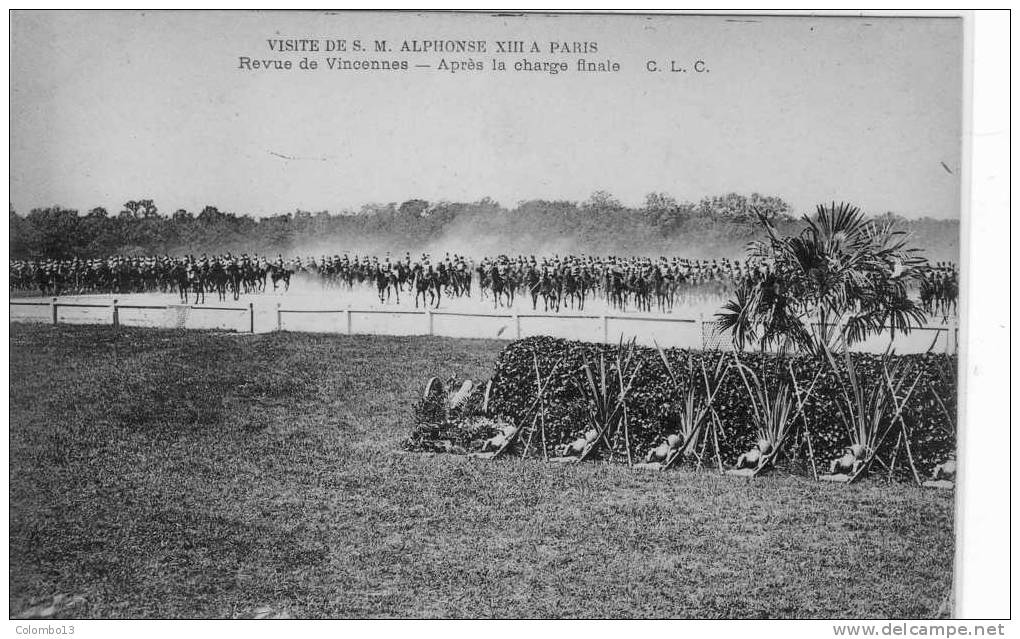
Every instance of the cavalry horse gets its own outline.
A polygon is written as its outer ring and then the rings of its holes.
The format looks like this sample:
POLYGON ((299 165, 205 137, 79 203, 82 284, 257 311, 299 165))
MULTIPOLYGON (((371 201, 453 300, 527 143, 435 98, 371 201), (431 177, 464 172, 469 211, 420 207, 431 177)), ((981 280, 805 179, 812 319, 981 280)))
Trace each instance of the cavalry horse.
POLYGON ((489 283, 494 299, 494 308, 498 308, 503 297, 506 297, 506 307, 512 307, 514 300, 514 286, 505 273, 496 265, 492 265, 488 271, 488 277, 489 283))
POLYGON ((225 301, 229 282, 229 277, 222 263, 217 260, 210 268, 207 277, 207 282, 211 289, 217 293, 218 297, 218 301, 225 301))
POLYGON ((423 306, 438 308, 441 298, 441 287, 437 275, 430 265, 426 271, 419 266, 414 269, 412 287, 415 293, 415 308, 418 308, 418 298, 421 297, 423 306), (430 297, 426 303, 426 293, 430 297))
POLYGON ((282 266, 271 264, 269 266, 269 276, 272 282, 274 292, 278 289, 279 282, 283 282, 285 292, 289 290, 290 281, 293 271, 282 266))
POLYGON ((198 304, 201 297, 201 303, 205 303, 205 281, 196 265, 192 263, 177 263, 172 270, 172 278, 181 298, 181 303, 187 304, 189 291, 194 291, 195 299, 194 303, 198 304))
POLYGON ((238 300, 240 295, 244 277, 240 265, 235 262, 231 262, 226 266, 226 270, 228 277, 229 287, 235 301, 238 300))
MULTIPOLYGON (((201 270, 194 263, 188 263, 186 270, 186 274, 189 288, 194 291, 195 297, 195 303, 205 303, 205 291, 206 285, 205 278, 201 270), (201 297, 201 302, 198 301, 201 297)), ((185 302, 187 301, 185 296, 185 302)))
POLYGON ((400 294, 400 286, 399 279, 396 273, 388 269, 378 268, 374 275, 374 279, 376 286, 378 295, 381 303, 387 303, 395 292, 396 304, 400 303, 399 292, 400 294))
POLYGON ((561 301, 561 287, 557 281, 547 269, 541 275, 539 285, 539 289, 544 305, 544 310, 547 312, 552 309, 559 313, 561 301))
POLYGON ((533 265, 528 267, 525 276, 525 286, 531 297, 533 306, 533 310, 537 310, 537 303, 541 290, 541 276, 538 270, 533 265))

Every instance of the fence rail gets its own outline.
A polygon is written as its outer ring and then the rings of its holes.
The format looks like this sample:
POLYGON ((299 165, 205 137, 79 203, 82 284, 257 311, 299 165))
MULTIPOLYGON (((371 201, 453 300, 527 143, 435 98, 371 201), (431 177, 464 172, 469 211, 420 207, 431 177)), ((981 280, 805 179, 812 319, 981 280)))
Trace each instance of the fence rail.
MULTIPOLYGON (((510 320, 513 330, 508 337, 519 339, 524 336, 522 320, 540 319, 544 321, 578 320, 591 321, 592 337, 599 336, 594 341, 610 342, 610 322, 625 323, 651 322, 697 326, 702 347, 719 347, 723 341, 715 330, 714 322, 700 318, 668 317, 649 315, 592 314, 574 313, 552 314, 500 312, 470 312, 437 310, 323 308, 285 308, 279 303, 270 311, 275 311, 275 325, 268 330, 283 331, 285 315, 341 315, 343 328, 337 332, 345 334, 356 334, 353 328, 353 318, 359 316, 416 316, 424 319, 419 334, 437 335, 434 318, 484 318, 510 320)), ((9 300, 10 307, 49 307, 49 320, 54 326, 60 323, 60 308, 110 309, 110 324, 117 326, 121 324, 120 312, 124 310, 203 311, 239 313, 247 314, 246 332, 256 333, 255 306, 252 302, 242 306, 212 306, 181 304, 124 304, 115 299, 108 303, 62 301, 58 297, 47 301, 9 300)), ((939 326, 920 326, 910 330, 946 333, 945 351, 954 353, 958 347, 958 327, 954 322, 939 326)), ((576 339, 585 339, 584 335, 575 335, 576 339)), ((184 322, 179 320, 178 327, 184 327, 184 322)), ((933 344, 941 338, 937 335, 933 344)), ((501 336, 504 331, 500 330, 497 336, 501 336)))
POLYGON ((116 327, 120 325, 120 311, 125 310, 159 310, 168 311, 172 309, 180 309, 214 311, 241 312, 247 313, 249 317, 249 332, 255 333, 254 304, 250 303, 246 306, 208 306, 183 304, 177 305, 158 305, 122 304, 116 299, 109 303, 74 302, 62 301, 58 298, 53 298, 49 301, 31 301, 9 300, 9 306, 49 307, 50 311, 49 315, 51 323, 55 325, 59 325, 59 308, 70 308, 109 309, 111 313, 111 324, 116 327))

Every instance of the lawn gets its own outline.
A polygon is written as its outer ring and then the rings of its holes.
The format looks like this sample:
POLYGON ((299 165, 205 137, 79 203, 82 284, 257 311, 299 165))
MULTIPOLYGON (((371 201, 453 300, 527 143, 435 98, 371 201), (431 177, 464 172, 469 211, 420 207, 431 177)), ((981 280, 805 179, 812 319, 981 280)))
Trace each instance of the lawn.
POLYGON ((601 464, 567 466, 515 459, 490 462, 451 455, 429 456, 398 452, 419 386, 431 373, 486 378, 504 342, 434 338, 288 334, 234 335, 159 330, 10 324, 10 614, 57 593, 83 596, 87 603, 74 614, 98 618, 237 617, 266 606, 300 618, 397 617, 762 617, 933 618, 950 585, 954 543, 952 494, 876 482, 853 486, 814 483, 803 477, 775 476, 749 482, 705 473, 650 473, 601 464))

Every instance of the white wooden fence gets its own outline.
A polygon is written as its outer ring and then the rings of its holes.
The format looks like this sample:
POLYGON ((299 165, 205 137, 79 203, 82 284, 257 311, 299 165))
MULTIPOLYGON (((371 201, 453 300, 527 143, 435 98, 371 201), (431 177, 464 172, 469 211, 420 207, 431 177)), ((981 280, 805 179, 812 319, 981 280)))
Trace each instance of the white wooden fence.
POLYGON ((78 302, 65 301, 58 298, 53 298, 47 301, 25 300, 10 300, 8 304, 12 307, 11 320, 47 321, 57 326, 61 320, 60 309, 107 309, 108 315, 101 313, 92 313, 76 318, 78 321, 68 323, 104 324, 109 323, 116 327, 121 325, 121 314, 125 311, 142 311, 151 310, 169 312, 177 312, 194 310, 233 313, 239 316, 243 313, 247 320, 244 330, 255 333, 254 306, 251 302, 246 306, 234 306, 176 305, 124 304, 115 299, 108 303, 78 302), (13 307, 37 307, 45 310, 45 315, 14 317, 13 307))
MULTIPOLYGON (((253 303, 235 306, 123 304, 116 300, 106 303, 67 301, 54 298, 47 300, 10 300, 11 320, 80 323, 123 325, 125 312, 164 311, 164 317, 147 317, 141 325, 136 314, 126 324, 184 328, 226 328, 242 332, 256 333, 256 314, 263 320, 258 323, 261 331, 284 330, 359 334, 422 335, 516 339, 536 335, 548 335, 595 342, 614 343, 623 338, 637 337, 639 343, 694 348, 730 348, 729 340, 717 332, 712 320, 633 314, 606 314, 486 312, 467 312, 438 310, 324 308, 285 308, 278 302, 273 309, 257 308, 253 303), (61 309, 80 309, 78 316, 62 316, 61 309), (35 311, 15 317, 15 308, 35 311), (225 320, 211 320, 209 313, 224 316, 225 320), (301 325, 300 317, 311 319, 301 325)), ((911 335, 919 336, 912 348, 899 352, 922 351, 934 343, 937 351, 956 352, 958 345, 958 327, 954 324, 914 328, 911 335)), ((875 338, 871 350, 884 350, 890 338, 875 338)))
POLYGON ((422 335, 445 335, 442 331, 437 331, 437 318, 466 318, 473 319, 482 318, 507 320, 512 329, 505 338, 518 340, 526 335, 521 325, 531 319, 551 320, 556 321, 581 320, 592 322, 592 329, 601 333, 601 341, 610 341, 610 322, 661 322, 673 324, 687 324, 701 326, 705 323, 703 319, 695 319, 633 315, 609 315, 558 313, 554 314, 526 313, 492 313, 425 310, 355 309, 287 309, 278 304, 276 308, 276 330, 284 330, 284 316, 290 314, 337 314, 341 316, 340 325, 344 334, 355 334, 353 318, 360 315, 369 316, 375 315, 390 316, 415 316, 421 318, 422 335))

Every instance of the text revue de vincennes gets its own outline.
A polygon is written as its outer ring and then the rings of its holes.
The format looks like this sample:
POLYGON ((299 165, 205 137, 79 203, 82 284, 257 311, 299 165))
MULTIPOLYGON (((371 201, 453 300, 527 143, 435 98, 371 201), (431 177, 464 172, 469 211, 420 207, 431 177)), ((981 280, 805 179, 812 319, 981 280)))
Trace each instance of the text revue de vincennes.
POLYGON ((599 44, 594 41, 550 41, 544 42, 521 40, 404 40, 398 45, 388 40, 338 39, 314 39, 304 38, 284 39, 275 38, 266 40, 270 54, 264 57, 238 56, 238 69, 249 71, 332 70, 399 71, 411 68, 430 68, 451 73, 489 71, 541 72, 555 75, 567 71, 573 66, 580 72, 620 72, 620 63, 609 59, 595 60, 578 59, 571 64, 561 59, 547 59, 524 57, 502 61, 498 56, 569 55, 593 55, 599 53, 599 44), (336 54, 397 54, 440 55, 440 60, 420 58, 412 62, 405 58, 373 59, 352 59, 333 56, 318 58, 305 55, 297 59, 276 57, 275 54, 293 54, 331 53, 336 54), (488 60, 471 56, 490 55, 488 60))

